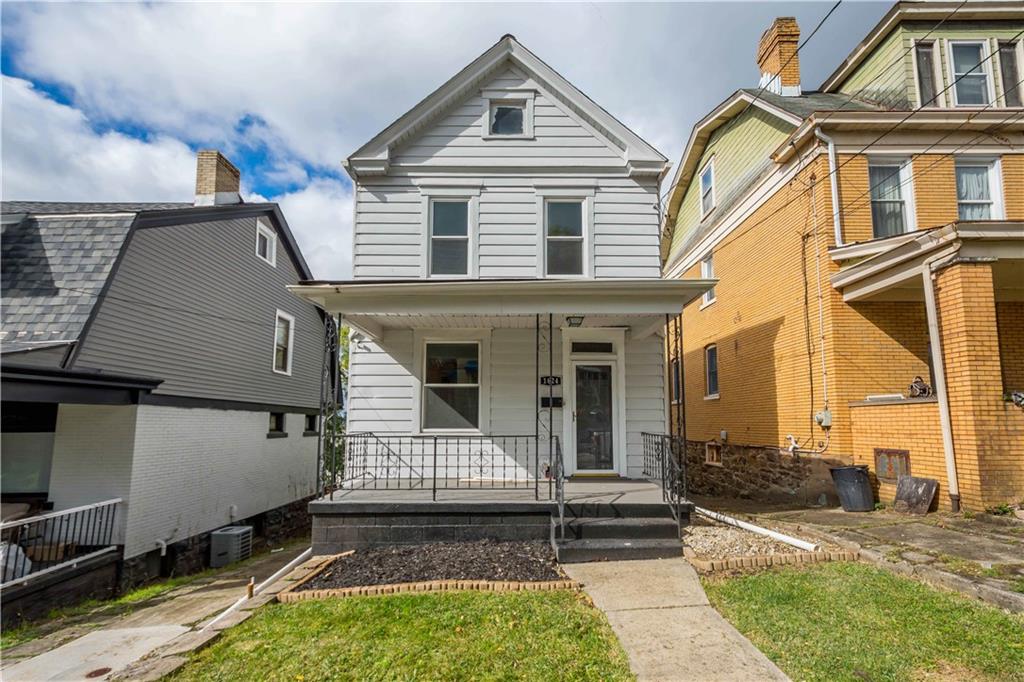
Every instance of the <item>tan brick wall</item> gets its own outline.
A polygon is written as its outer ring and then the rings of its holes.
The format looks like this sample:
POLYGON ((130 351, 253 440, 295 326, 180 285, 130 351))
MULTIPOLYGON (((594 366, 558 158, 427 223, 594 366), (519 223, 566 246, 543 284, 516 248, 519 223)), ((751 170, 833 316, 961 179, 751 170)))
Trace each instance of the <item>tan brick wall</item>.
POLYGON ((958 219, 958 210, 956 190, 955 160, 947 155, 925 154, 912 157, 912 166, 917 229, 925 229, 947 224, 958 219))
POLYGON ((759 43, 757 57, 757 63, 762 73, 779 74, 781 85, 786 86, 800 85, 800 75, 799 58, 797 52, 799 42, 800 32, 798 25, 795 19, 791 17, 779 17, 774 20, 772 25, 764 32, 759 43))
POLYGON ((1020 501, 1024 494, 1024 412, 1002 399, 1002 371, 994 295, 992 265, 987 263, 961 263, 944 269, 936 275, 936 290, 953 434, 961 496, 964 506, 976 509, 1008 501, 1020 501))
POLYGON ((240 172, 229 160, 216 150, 200 150, 197 155, 196 195, 210 195, 219 192, 238 192, 240 185, 240 172))
MULTIPOLYGON (((858 405, 850 409, 853 428, 853 447, 855 464, 867 465, 872 473, 876 473, 875 448, 909 450, 911 475, 935 479, 940 483, 936 496, 940 508, 949 509, 950 502, 947 492, 947 476, 939 420, 938 403, 935 399, 924 402, 912 402, 872 405, 858 405)), ((895 495, 895 485, 879 481, 878 496, 882 502, 891 503, 895 495)))
POLYGON ((1008 154, 1002 156, 1001 162, 1004 190, 1004 200, 1006 216, 1008 220, 1024 220, 1024 180, 1024 154, 1008 154))
POLYGON ((1024 302, 997 302, 996 307, 1000 355, 1004 391, 1024 391, 1024 302))

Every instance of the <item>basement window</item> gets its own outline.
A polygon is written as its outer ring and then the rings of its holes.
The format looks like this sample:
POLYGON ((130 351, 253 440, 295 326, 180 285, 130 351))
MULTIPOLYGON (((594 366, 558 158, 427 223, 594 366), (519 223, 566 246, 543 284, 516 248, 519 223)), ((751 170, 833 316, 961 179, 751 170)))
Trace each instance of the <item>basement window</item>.
POLYGON ((287 435, 285 431, 285 414, 282 412, 271 412, 269 415, 269 420, 267 438, 275 438, 284 437, 287 435))
POLYGON ((304 417, 304 429, 303 436, 314 436, 318 435, 318 419, 319 415, 315 414, 306 414, 304 417))
POLYGON ((721 444, 714 442, 707 442, 705 445, 705 464, 715 466, 723 466, 721 448, 721 444))
POLYGON ((908 450, 877 448, 874 450, 875 460, 875 471, 877 478, 881 481, 889 483, 897 483, 900 477, 910 475, 910 454, 908 450))
POLYGON ((256 256, 270 265, 276 267, 276 233, 263 218, 258 218, 256 222, 256 237, 255 252, 256 256))

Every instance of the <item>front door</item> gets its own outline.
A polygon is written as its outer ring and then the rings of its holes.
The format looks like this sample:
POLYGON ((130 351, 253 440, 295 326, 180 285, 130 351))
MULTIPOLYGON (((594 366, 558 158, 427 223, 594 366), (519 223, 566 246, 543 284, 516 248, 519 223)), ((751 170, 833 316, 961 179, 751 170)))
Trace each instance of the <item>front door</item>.
POLYGON ((583 473, 615 473, 615 468, 613 423, 615 423, 613 391, 614 364, 610 363, 592 362, 573 363, 574 373, 574 399, 575 471, 583 473))

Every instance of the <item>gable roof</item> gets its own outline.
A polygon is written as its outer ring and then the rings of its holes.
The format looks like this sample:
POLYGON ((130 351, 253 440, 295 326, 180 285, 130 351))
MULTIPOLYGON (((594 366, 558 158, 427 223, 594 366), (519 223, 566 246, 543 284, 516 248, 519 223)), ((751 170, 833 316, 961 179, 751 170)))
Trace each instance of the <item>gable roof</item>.
POLYGON ((666 241, 670 238, 674 221, 686 192, 712 134, 746 111, 750 107, 756 107, 776 117, 796 130, 805 120, 816 112, 849 111, 877 111, 880 107, 844 94, 809 92, 796 96, 785 96, 753 88, 744 88, 736 91, 696 124, 693 128, 671 183, 665 212, 662 233, 663 256, 667 256, 666 241))
POLYGON ((392 150, 434 121, 444 112, 457 105, 483 83, 487 77, 509 63, 522 69, 564 104, 622 150, 624 165, 631 173, 663 174, 670 167, 667 158, 554 70, 510 35, 505 35, 493 46, 347 158, 343 165, 355 180, 361 175, 382 175, 388 172, 392 150))
POLYGON ((272 203, 201 206, 183 203, 106 203, 9 201, 0 203, 2 230, 0 241, 2 312, 0 316, 0 341, 3 353, 19 352, 74 343, 82 336, 95 307, 100 300, 132 231, 136 229, 268 214, 277 226, 283 245, 294 261, 302 280, 312 276, 277 205, 272 203))

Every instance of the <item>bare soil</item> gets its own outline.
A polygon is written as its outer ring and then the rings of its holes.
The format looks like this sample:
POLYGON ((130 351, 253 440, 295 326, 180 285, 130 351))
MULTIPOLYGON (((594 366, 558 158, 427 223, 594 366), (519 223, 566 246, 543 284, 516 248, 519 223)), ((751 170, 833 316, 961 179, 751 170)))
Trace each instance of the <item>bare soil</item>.
POLYGON ((433 543, 412 545, 399 545, 358 550, 353 554, 337 558, 323 572, 300 587, 299 591, 439 580, 549 581, 566 579, 557 565, 553 551, 548 543, 536 542, 483 540, 475 542, 433 543))

